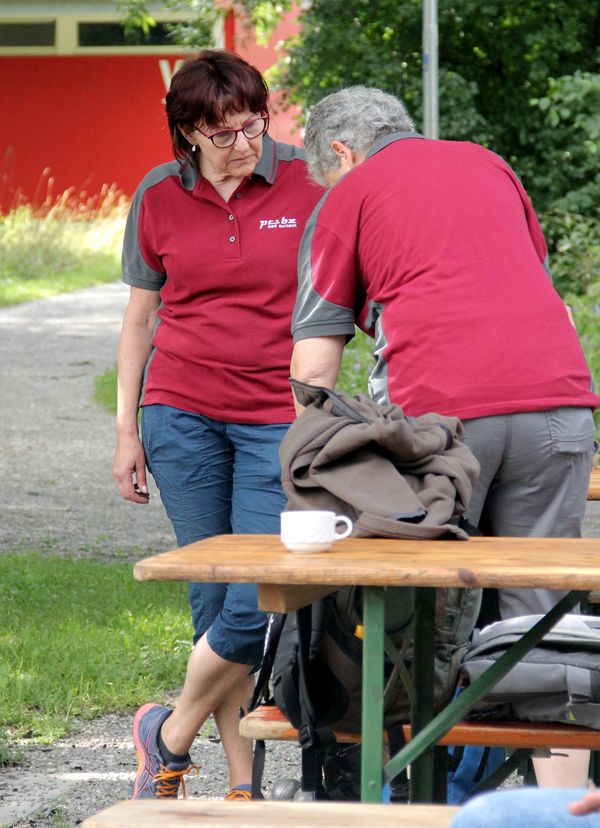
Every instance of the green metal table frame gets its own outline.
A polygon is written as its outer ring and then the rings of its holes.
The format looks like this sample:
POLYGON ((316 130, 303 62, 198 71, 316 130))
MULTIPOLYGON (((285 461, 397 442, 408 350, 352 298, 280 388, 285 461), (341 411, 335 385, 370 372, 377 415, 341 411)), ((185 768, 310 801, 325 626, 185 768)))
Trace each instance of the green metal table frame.
POLYGON ((433 716, 433 662, 435 623, 435 587, 417 588, 416 597, 413 678, 415 697, 411 715, 412 738, 408 744, 384 766, 382 746, 384 674, 384 605, 385 587, 363 587, 363 622, 364 627, 361 776, 361 801, 366 802, 382 802, 384 787, 407 766, 411 764, 410 799, 414 802, 432 802, 434 797, 434 748, 437 742, 531 649, 536 646, 548 631, 567 613, 585 598, 587 592, 575 590, 570 592, 532 628, 506 651, 500 659, 438 714, 433 716))

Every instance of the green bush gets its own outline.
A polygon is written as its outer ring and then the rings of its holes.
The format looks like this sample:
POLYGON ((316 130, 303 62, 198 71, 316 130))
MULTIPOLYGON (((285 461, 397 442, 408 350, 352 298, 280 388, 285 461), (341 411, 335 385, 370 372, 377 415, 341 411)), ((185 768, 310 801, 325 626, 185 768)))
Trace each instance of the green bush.
POLYGON ((548 246, 551 269, 555 286, 562 296, 583 295, 600 281, 600 219, 558 209, 554 209, 540 215, 540 219, 548 246))
MULTIPOLYGON (((572 309, 574 319, 583 349, 594 381, 596 393, 600 393, 600 281, 596 281, 584 295, 569 294, 565 295, 565 301, 572 309)), ((594 413, 598 437, 600 440, 600 408, 594 413)))

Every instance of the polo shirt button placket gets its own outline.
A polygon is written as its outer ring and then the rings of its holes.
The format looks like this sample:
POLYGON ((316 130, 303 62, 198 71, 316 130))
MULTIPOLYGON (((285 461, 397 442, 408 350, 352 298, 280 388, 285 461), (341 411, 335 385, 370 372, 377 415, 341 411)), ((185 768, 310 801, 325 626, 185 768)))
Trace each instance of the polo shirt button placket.
POLYGON ((228 213, 227 216, 228 222, 233 223, 230 227, 228 239, 230 253, 227 254, 227 258, 232 258, 237 259, 239 256, 239 251, 238 247, 239 243, 238 238, 239 234, 237 225, 236 216, 232 213, 228 213))

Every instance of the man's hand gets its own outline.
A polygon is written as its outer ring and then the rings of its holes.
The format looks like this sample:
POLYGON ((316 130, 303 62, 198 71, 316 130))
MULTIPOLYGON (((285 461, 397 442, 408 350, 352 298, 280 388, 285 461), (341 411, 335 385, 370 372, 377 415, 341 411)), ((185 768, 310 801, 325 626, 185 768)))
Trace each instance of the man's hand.
POLYGON ((600 790, 593 789, 587 792, 582 799, 572 803, 569 806, 569 812, 574 815, 579 816, 600 811, 600 790))
POLYGON ((118 437, 116 450, 112 473, 122 498, 134 503, 145 504, 149 502, 144 451, 138 435, 130 435, 126 437, 118 437))

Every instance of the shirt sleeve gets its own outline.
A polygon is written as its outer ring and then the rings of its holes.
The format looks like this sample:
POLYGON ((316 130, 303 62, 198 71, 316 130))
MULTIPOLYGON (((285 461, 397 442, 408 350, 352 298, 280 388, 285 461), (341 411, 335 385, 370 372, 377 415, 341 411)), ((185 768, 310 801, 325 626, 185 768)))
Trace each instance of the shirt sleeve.
POLYGON ((330 230, 320 225, 318 221, 319 213, 325 199, 321 199, 307 224, 300 244, 298 266, 298 291, 292 319, 292 335, 295 342, 314 337, 343 335, 350 339, 355 333, 356 275, 355 255, 338 236, 330 230))
POLYGON ((122 281, 134 287, 158 291, 165 283, 166 277, 159 258, 153 251, 148 228, 148 218, 144 203, 144 196, 147 190, 142 184, 135 193, 126 223, 122 253, 122 281))

